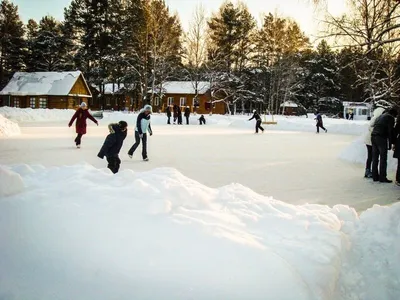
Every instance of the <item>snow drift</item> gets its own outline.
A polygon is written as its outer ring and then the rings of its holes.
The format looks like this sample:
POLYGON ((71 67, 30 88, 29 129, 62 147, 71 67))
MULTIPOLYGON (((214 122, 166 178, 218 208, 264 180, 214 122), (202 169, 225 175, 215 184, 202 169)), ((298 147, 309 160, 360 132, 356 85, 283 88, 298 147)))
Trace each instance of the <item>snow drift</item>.
POLYGON ((0 256, 3 260, 0 270, 0 299, 208 299, 286 299, 290 300, 313 299, 378 299, 369 295, 380 295, 382 299, 399 299, 400 293, 396 286, 400 273, 400 268, 394 258, 400 247, 400 222, 398 216, 400 205, 387 208, 374 207, 359 218, 354 210, 345 206, 328 207, 317 205, 294 206, 259 195, 241 185, 235 184, 217 189, 211 189, 185 177, 173 169, 160 169, 144 173, 137 173, 127 170, 113 176, 109 171, 86 165, 45 169, 39 166, 21 166, 3 167, 12 174, 19 174, 26 186, 22 193, 0 199, 0 256), (360 257, 354 261, 349 258, 364 253, 371 262, 370 266, 360 257), (385 265, 386 259, 398 265, 385 265), (365 287, 374 294, 363 294, 365 287), (379 251, 373 251, 379 245, 379 251))
POLYGON ((17 135, 21 133, 19 126, 15 123, 9 120, 0 114, 0 137, 7 137, 17 135))
MULTIPOLYGON (((5 107, 0 107, 0 113, 9 119, 20 123, 27 122, 68 122, 74 114, 75 110, 41 109, 32 109, 28 108, 24 109, 5 107)), ((269 130, 287 131, 316 132, 315 122, 311 114, 309 118, 301 117, 273 116, 278 123, 277 125, 263 125, 269 130)), ((341 119, 336 119, 324 118, 324 124, 330 134, 336 134, 352 135, 359 136, 367 130, 368 126, 368 121, 352 121, 341 119)), ((205 115, 208 126, 218 126, 229 127, 237 129, 254 130, 255 122, 254 120, 250 122, 247 120, 252 116, 240 115, 231 116, 229 115, 205 115)), ((100 120, 100 124, 107 124, 111 122, 117 122, 121 120, 126 120, 131 127, 135 125, 138 113, 122 112, 103 112, 104 119, 100 120)), ((166 125, 166 118, 165 114, 158 114, 156 113, 152 115, 152 124, 157 126, 166 125)), ((199 114, 196 115, 192 114, 190 120, 190 125, 198 125, 199 114)), ((265 120, 272 121, 272 116, 266 116, 265 120)))

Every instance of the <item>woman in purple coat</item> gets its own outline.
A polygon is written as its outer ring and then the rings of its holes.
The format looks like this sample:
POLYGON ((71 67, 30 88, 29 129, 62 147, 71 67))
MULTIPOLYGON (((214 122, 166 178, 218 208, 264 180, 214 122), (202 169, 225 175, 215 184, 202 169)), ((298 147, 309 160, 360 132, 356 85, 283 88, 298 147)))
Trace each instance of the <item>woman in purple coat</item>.
POLYGON ((86 120, 89 118, 92 121, 98 126, 98 123, 96 119, 91 115, 88 110, 86 102, 82 102, 79 108, 75 113, 69 123, 69 127, 71 127, 76 118, 76 130, 77 136, 75 139, 76 147, 80 149, 81 140, 82 136, 87 133, 86 132, 87 124, 86 120))

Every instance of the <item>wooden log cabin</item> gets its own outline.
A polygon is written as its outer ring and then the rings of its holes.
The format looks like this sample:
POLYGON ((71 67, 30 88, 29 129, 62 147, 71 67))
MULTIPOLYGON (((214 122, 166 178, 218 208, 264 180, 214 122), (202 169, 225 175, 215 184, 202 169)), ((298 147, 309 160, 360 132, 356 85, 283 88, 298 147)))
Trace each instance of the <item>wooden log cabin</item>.
POLYGON ((31 72, 33 73, 19 72, 15 73, 13 77, 4 89, 0 93, 3 98, 3 103, 11 107, 28 108, 44 108, 67 109, 72 109, 84 101, 90 106, 93 104, 92 94, 81 71, 74 71, 72 72, 31 72))
MULTIPOLYGON (((192 112, 195 112, 199 114, 207 114, 211 112, 215 114, 226 114, 226 108, 224 102, 211 103, 211 97, 210 82, 198 82, 198 87, 197 100, 196 95, 195 86, 193 82, 187 81, 167 81, 162 84, 161 87, 156 88, 153 102, 153 111, 158 111, 165 112, 167 106, 178 105, 183 111, 188 105, 192 112)), ((151 89, 149 92, 149 98, 151 95, 151 89)))

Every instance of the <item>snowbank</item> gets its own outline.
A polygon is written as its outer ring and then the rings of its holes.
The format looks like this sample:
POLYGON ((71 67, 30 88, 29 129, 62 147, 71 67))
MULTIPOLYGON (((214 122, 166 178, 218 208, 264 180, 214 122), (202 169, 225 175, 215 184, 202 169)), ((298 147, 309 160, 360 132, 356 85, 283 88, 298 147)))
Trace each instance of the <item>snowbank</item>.
POLYGON ((0 197, 8 196, 11 195, 16 194, 20 192, 24 189, 24 183, 22 178, 21 175, 13 171, 7 169, 1 166, 0 167, 0 197))
POLYGON ((69 121, 75 112, 74 110, 47 109, 37 109, 27 108, 23 109, 10 107, 0 107, 0 115, 2 115, 6 118, 14 121, 19 123, 26 122, 50 122, 65 121, 69 121))
POLYGON ((144 173, 137 173, 127 170, 114 176, 107 170, 99 170, 86 164, 71 167, 49 168, 26 166, 7 167, 9 171, 19 174, 27 186, 23 193, 0 199, 0 257, 5 258, 0 269, 0 299, 11 299, 162 299, 285 299, 289 300, 378 299, 370 297, 350 298, 348 293, 362 293, 363 284, 370 284, 376 295, 392 295, 384 299, 399 299, 400 293, 395 286, 400 274, 399 263, 393 260, 399 249, 399 205, 384 209, 375 207, 359 218, 353 209, 343 206, 330 207, 315 205, 294 206, 259 195, 240 185, 235 184, 217 189, 211 189, 185 177, 173 169, 160 169, 144 173), (361 253, 367 254, 372 272, 368 272, 368 264, 360 257, 353 266, 350 259, 345 267, 341 260, 361 253), (342 270, 353 270, 359 276, 345 280, 342 270), (397 266, 384 265, 387 257, 397 266), (374 282, 371 273, 376 278, 378 271, 381 278, 374 282), (378 252, 368 251, 382 245, 378 252))
MULTIPOLYGON (((24 109, 5 107, 0 107, 0 114, 11 120, 18 122, 55 122, 60 121, 65 122, 69 121, 75 110, 41 109, 24 109)), ((316 132, 315 122, 312 116, 308 118, 304 117, 275 116, 274 118, 279 124, 266 126, 268 130, 289 131, 316 132)), ((368 121, 352 121, 341 119, 336 119, 324 118, 324 124, 330 134, 361 135, 368 128, 368 121)), ((255 125, 255 121, 247 121, 252 116, 242 115, 231 116, 229 115, 205 115, 207 126, 220 126, 229 127, 237 129, 253 130, 255 125)), ((138 114, 126 112, 103 112, 104 119, 100 120, 100 124, 106 124, 123 120, 127 121, 130 126, 135 125, 138 114)), ((154 113, 152 117, 152 124, 157 126, 166 125, 166 118, 165 114, 160 114, 154 113)), ((190 125, 198 125, 198 118, 201 116, 192 114, 190 120, 190 125)), ((271 121, 272 117, 266 115, 266 120, 271 121)), ((184 123, 187 121, 184 118, 184 123)))
POLYGON ((0 114, 0 137, 7 137, 17 135, 21 133, 19 126, 15 123, 11 121, 4 117, 0 114))
MULTIPOLYGON (((367 149, 365 143, 365 137, 361 136, 355 140, 339 154, 339 158, 345 161, 352 163, 365 165, 367 157, 367 149)), ((389 150, 388 159, 388 170, 393 170, 393 171, 397 169, 397 159, 393 158, 393 152, 389 150)), ((393 176, 388 176, 391 177, 393 176)))

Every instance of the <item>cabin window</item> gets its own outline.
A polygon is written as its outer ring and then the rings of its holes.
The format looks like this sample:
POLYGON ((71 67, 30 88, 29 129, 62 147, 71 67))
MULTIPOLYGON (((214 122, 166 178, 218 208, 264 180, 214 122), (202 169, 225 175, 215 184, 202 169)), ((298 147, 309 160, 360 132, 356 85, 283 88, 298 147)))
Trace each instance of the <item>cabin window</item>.
POLYGON ((366 109, 362 109, 361 114, 361 115, 366 116, 367 116, 368 112, 368 110, 366 109))
POLYGON ((159 97, 155 97, 154 101, 154 105, 157 106, 159 106, 160 102, 160 98, 159 97))
POLYGON ((168 106, 170 106, 174 105, 174 98, 172 97, 168 97, 168 103, 167 101, 168 106))
POLYGON ((182 107, 187 105, 187 98, 183 97, 181 97, 180 100, 180 106, 182 107))
POLYGON ((20 102, 18 98, 14 98, 14 107, 19 108, 20 106, 20 102))
POLYGON ((39 108, 47 108, 47 99, 45 98, 39 98, 39 108))
POLYGON ((30 107, 32 108, 36 108, 36 98, 32 97, 30 99, 30 107))

